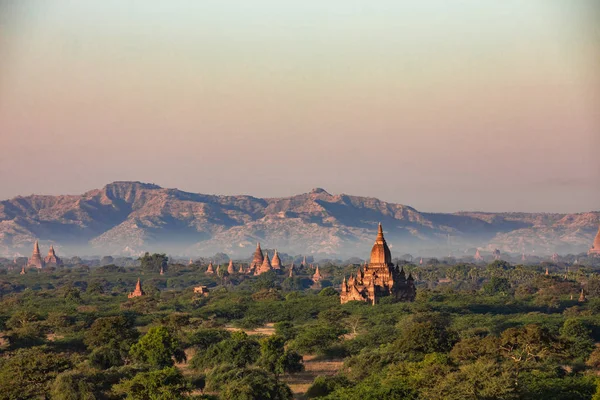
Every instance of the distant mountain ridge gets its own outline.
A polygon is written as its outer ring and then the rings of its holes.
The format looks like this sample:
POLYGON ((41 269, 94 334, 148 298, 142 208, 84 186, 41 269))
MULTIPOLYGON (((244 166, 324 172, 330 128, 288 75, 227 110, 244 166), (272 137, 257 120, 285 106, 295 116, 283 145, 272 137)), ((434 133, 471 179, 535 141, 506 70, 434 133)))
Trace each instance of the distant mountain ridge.
POLYGON ((81 195, 39 196, 18 197, 0 202, 0 253, 11 255, 18 253, 28 255, 36 239, 73 254, 86 250, 90 254, 119 254, 124 252, 161 251, 185 255, 206 255, 222 252, 238 256, 249 256, 258 240, 268 248, 278 248, 288 253, 300 254, 366 256, 374 239, 378 221, 382 223, 394 255, 399 256, 405 253, 463 254, 477 247, 490 250, 497 248, 504 252, 548 254, 587 251, 600 224, 600 211, 571 214, 461 212, 457 213, 424 213, 405 205, 385 202, 375 198, 354 196, 343 194, 333 195, 322 189, 284 198, 258 198, 246 195, 232 196, 207 195, 162 188, 156 185, 138 182, 113 182, 100 189, 91 190, 81 195))

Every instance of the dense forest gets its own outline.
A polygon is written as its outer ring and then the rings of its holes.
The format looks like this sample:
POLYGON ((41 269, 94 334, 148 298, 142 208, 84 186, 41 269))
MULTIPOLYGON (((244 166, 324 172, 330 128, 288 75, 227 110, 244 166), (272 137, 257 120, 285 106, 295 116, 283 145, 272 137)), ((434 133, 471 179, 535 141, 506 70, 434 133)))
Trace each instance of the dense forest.
POLYGON ((269 272, 258 276, 227 274, 225 262, 214 275, 206 275, 207 262, 177 263, 160 254, 147 255, 128 263, 110 259, 96 265, 75 258, 64 266, 23 270, 7 260, 0 268, 0 398, 5 399, 330 399, 600 399, 600 316, 600 262, 591 259, 579 264, 541 261, 527 266, 500 260, 480 264, 430 259, 421 264, 395 260, 416 278, 417 298, 411 303, 394 302, 385 297, 375 306, 358 301, 340 305, 338 290, 344 277, 357 270, 360 264, 328 262, 319 264, 323 280, 315 284, 311 279, 313 268, 298 268, 295 274, 269 272), (140 277, 144 296, 128 298, 140 277), (208 293, 194 293, 197 286, 206 286, 208 293))

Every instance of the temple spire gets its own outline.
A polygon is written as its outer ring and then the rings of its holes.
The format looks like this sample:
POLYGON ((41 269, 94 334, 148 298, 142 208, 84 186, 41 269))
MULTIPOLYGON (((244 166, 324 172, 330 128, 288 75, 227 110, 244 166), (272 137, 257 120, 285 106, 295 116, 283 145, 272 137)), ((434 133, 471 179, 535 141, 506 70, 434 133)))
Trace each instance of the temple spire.
POLYGON ((379 242, 383 242, 385 240, 383 234, 382 224, 380 222, 378 225, 378 231, 376 241, 379 242))
POLYGON ((593 243, 588 253, 588 255, 595 256, 600 256, 600 226, 598 230, 593 243))

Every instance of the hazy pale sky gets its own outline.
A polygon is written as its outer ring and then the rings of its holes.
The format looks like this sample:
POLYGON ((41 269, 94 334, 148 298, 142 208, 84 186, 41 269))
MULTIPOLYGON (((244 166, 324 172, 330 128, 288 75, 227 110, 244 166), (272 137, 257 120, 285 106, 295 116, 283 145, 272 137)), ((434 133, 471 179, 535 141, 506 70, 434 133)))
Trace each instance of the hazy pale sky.
POLYGON ((224 1, 123 1, 51 1, 5 0, 0 5, 0 199, 29 194, 76 194, 116 180, 138 180, 194 192, 222 194, 249 194, 262 197, 285 196, 323 187, 331 193, 367 195, 429 211, 485 210, 492 211, 587 211, 600 209, 600 12, 595 0, 411 1, 224 1))

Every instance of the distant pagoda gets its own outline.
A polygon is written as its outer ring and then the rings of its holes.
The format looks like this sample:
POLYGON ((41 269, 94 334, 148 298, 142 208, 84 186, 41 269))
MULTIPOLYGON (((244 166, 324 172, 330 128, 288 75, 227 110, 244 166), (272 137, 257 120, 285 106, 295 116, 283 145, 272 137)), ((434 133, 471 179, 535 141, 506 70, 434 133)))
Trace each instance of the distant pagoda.
POLYGON ((132 298, 139 297, 143 296, 145 294, 142 289, 140 278, 138 278, 135 289, 134 291, 128 294, 128 298, 132 298))
POLYGON ((40 269, 44 267, 44 261, 41 256, 39 245, 38 241, 36 240, 34 245, 34 249, 32 255, 29 259, 27 265, 27 267, 34 267, 40 269))
POLYGON ((315 272, 312 277, 313 282, 316 283, 320 282, 322 279, 322 275, 321 275, 319 270, 319 266, 317 264, 315 272))
POLYGON ((206 272, 206 274, 214 274, 214 270, 212 261, 211 261, 208 266, 206 272))
POLYGON ((281 260, 279 256, 278 252, 275 248, 275 252, 273 258, 271 262, 272 268, 276 270, 280 270, 281 268, 281 260))
POLYGON ((254 275, 259 275, 272 270, 272 266, 269 257, 268 253, 267 252, 263 259, 263 263, 257 268, 255 270, 254 275))
POLYGON ((45 257, 44 262, 46 266, 48 266, 52 264, 56 266, 64 265, 61 259, 56 255, 53 245, 51 245, 47 256, 45 257))
POLYGON ((257 242, 257 246, 255 251, 253 255, 253 258, 248 270, 248 273, 256 273, 256 270, 263 264, 264 260, 264 256, 259 242, 257 242))
POLYGON ((588 252, 588 255, 596 257, 600 257, 600 226, 599 229, 596 235, 593 243, 592 246, 588 252))
POLYGON ((227 270, 228 274, 231 275, 235 274, 235 271, 233 262, 230 258, 229 264, 227 270))

